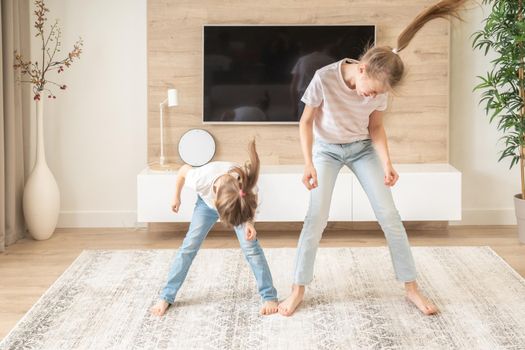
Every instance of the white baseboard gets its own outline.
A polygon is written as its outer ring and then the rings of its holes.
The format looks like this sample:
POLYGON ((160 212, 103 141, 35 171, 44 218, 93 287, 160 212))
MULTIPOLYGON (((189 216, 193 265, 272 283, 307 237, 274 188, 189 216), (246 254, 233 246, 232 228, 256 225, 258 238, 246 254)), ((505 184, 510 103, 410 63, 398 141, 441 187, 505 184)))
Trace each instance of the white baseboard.
MULTIPOLYGON (((138 223, 136 211, 62 211, 60 213, 57 227, 62 228, 85 227, 127 227, 138 228, 147 227, 146 223, 138 223)), ((449 225, 517 225, 513 207, 508 209, 462 209, 462 220, 458 221, 450 221, 449 225)))
POLYGON ((146 224, 137 222, 137 215, 136 211, 60 211, 57 228, 64 228, 89 227, 129 227, 133 228, 146 227, 146 224))
POLYGON ((462 220, 458 221, 450 221, 449 224, 452 225, 517 225, 514 208, 509 208, 507 209, 462 209, 462 220))

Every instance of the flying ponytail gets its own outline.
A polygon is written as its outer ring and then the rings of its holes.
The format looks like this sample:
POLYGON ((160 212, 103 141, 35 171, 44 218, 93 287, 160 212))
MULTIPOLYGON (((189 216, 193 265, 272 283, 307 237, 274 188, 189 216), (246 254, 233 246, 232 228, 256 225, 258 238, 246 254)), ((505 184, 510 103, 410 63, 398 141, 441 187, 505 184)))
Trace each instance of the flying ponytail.
POLYGON ((254 190, 259 177, 260 165, 260 161, 256 149, 255 140, 252 140, 249 145, 249 158, 251 159, 242 166, 231 169, 230 173, 236 176, 229 176, 226 180, 220 187, 217 193, 216 205, 221 221, 225 222, 228 226, 236 226, 254 219, 256 209, 258 204, 257 195, 254 190))
POLYGON ((447 19, 450 17, 454 17, 458 19, 461 19, 459 15, 459 10, 467 0, 442 0, 419 13, 399 35, 397 39, 396 51, 400 52, 407 47, 410 42, 415 35, 425 24, 434 19, 440 18, 447 19))
POLYGON ((432 20, 438 18, 442 18, 446 19, 453 17, 460 19, 459 10, 468 0, 442 0, 429 7, 418 14, 399 35, 397 39, 396 47, 386 46, 375 46, 367 49, 360 59, 361 63, 366 63, 366 72, 369 77, 384 82, 386 90, 392 89, 402 81, 404 74, 404 65, 398 53, 403 51, 409 44, 418 31, 427 23, 432 20))

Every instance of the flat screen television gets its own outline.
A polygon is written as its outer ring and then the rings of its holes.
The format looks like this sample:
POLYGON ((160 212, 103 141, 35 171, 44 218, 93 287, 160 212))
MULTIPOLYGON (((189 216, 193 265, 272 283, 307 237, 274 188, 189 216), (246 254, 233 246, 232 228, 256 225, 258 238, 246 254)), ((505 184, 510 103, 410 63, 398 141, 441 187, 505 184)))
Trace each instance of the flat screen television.
POLYGON ((317 69, 345 58, 358 59, 367 45, 373 45, 375 41, 375 25, 204 25, 203 30, 203 98, 203 123, 224 123, 275 124, 298 123, 304 106, 300 99, 317 69))

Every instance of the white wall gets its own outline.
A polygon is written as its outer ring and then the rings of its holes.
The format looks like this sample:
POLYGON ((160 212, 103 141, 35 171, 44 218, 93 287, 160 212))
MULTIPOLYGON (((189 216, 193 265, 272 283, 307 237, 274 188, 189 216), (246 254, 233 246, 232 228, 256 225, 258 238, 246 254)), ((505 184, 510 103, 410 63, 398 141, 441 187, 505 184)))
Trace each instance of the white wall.
POLYGON ((475 76, 486 74, 490 67, 490 57, 485 57, 482 52, 471 48, 472 41, 470 37, 475 31, 482 28, 481 22, 490 12, 490 8, 477 6, 463 13, 464 23, 453 22, 451 36, 451 60, 450 113, 451 118, 450 129, 450 163, 463 173, 463 220, 457 224, 516 224, 513 206, 513 195, 520 191, 519 168, 515 167, 509 171, 510 160, 497 161, 503 146, 498 140, 502 135, 496 130, 496 124, 489 124, 488 119, 482 105, 478 105, 480 91, 472 92, 473 87, 480 82, 475 76))
MULTIPOLYGON (((147 105, 146 0, 78 1, 47 0, 51 19, 60 18, 63 35, 63 55, 67 52, 79 35, 84 38, 85 46, 81 58, 61 77, 68 86, 66 92, 58 91, 56 100, 46 104, 46 142, 48 162, 57 179, 61 192, 61 213, 59 223, 60 227, 135 226, 136 196, 136 176, 146 164, 146 121, 147 105)), ((463 220, 456 224, 515 224, 512 197, 519 189, 518 168, 508 171, 508 163, 498 163, 498 133, 494 125, 490 126, 482 108, 478 105, 479 93, 472 93, 472 88, 477 82, 475 76, 483 74, 489 67, 489 59, 471 48, 470 36, 479 26, 485 15, 480 7, 463 13, 465 23, 455 22, 452 28, 451 41, 451 89, 450 162, 463 173, 463 220)), ((38 41, 33 42, 34 55, 38 49, 38 41)))
MULTIPOLYGON (((84 40, 84 51, 79 60, 57 78, 68 86, 66 91, 55 89, 57 100, 45 99, 45 144, 48 163, 56 178, 61 191, 61 210, 58 227, 98 227, 123 226, 132 227, 136 225, 136 176, 146 165, 147 68, 146 45, 146 0, 66 0, 47 0, 49 23, 59 18, 62 31, 62 52, 59 57, 67 54, 80 35, 84 40)), ((32 45, 32 59, 39 57, 39 41, 34 39, 32 45)))

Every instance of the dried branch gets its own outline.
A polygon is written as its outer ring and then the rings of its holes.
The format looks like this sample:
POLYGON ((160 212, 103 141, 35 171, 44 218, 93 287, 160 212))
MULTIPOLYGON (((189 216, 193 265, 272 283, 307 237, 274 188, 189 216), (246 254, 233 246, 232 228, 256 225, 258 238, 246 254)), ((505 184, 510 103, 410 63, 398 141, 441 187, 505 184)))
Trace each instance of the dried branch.
POLYGON ((27 80, 18 80, 24 83, 31 83, 33 86, 34 100, 40 100, 42 93, 47 93, 49 98, 57 98, 45 85, 50 84, 58 86, 62 90, 66 90, 66 85, 47 80, 47 73, 53 70, 59 73, 63 72, 65 67, 69 68, 74 60, 79 58, 82 52, 83 42, 82 38, 76 41, 71 51, 63 59, 55 60, 55 55, 61 51, 61 30, 58 25, 58 19, 50 27, 47 36, 45 28, 47 20, 46 13, 50 11, 45 5, 44 0, 35 0, 35 9, 34 14, 36 18, 34 24, 34 28, 36 28, 36 33, 35 37, 40 37, 42 41, 42 60, 40 65, 38 61, 35 62, 27 61, 15 50, 14 52, 15 62, 13 66, 15 70, 19 70, 21 75, 30 78, 27 80))

